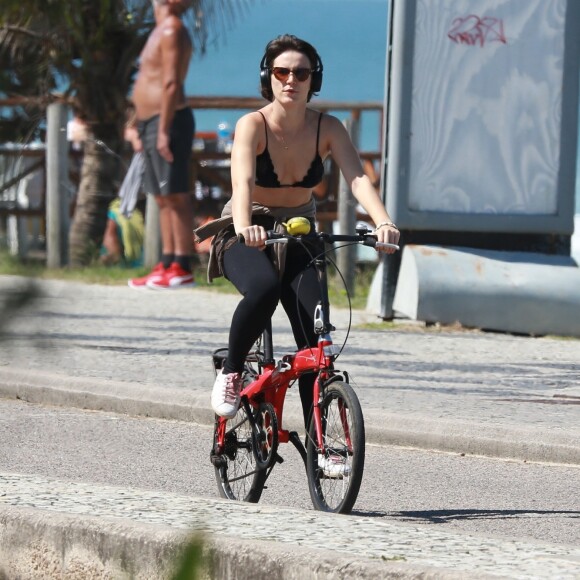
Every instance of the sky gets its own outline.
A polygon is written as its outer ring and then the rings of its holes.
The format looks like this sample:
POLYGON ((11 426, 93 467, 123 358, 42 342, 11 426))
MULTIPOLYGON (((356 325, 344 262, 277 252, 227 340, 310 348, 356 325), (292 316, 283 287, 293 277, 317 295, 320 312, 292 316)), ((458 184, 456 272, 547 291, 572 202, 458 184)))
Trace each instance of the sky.
POLYGON ((254 96, 258 95, 258 78, 259 64, 267 42, 279 34, 290 33, 306 40, 316 47, 325 65, 323 90, 320 97, 331 100, 382 100, 384 92, 384 68, 386 48, 387 0, 254 0, 250 6, 217 40, 217 45, 209 46, 206 55, 196 54, 191 65, 187 84, 188 94, 254 96))

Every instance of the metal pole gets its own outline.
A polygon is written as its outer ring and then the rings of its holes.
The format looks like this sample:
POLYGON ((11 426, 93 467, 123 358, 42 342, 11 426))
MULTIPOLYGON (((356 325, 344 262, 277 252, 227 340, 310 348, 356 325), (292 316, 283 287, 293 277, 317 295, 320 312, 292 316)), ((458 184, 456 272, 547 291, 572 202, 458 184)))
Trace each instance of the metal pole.
MULTIPOLYGON (((341 172, 339 184, 338 209, 339 233, 344 234, 354 234, 356 226, 356 211, 357 203, 353 196, 349 186, 341 172)), ((354 296, 355 288, 355 272, 357 253, 357 245, 350 245, 337 252, 337 265, 345 280, 347 290, 351 296, 354 296)), ((346 128, 350 135, 354 145, 358 148, 359 136, 359 121, 357 117, 352 117, 344 122, 346 128)))
POLYGON ((47 184, 46 191, 47 267, 52 268, 58 268, 68 264, 68 250, 69 208, 67 191, 68 171, 68 146, 66 130, 67 122, 67 107, 60 103, 53 103, 47 107, 46 173, 47 184))
POLYGON ((158 205, 153 195, 148 194, 146 202, 145 221, 144 256, 144 265, 149 268, 152 268, 159 262, 161 254, 161 241, 159 221, 159 210, 158 205))

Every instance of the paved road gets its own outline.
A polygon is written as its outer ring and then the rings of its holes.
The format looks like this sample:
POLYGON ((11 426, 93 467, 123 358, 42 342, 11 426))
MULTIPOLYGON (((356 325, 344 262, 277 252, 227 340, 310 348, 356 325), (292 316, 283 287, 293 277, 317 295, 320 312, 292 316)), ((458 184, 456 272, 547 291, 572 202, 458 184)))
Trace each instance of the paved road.
MULTIPOLYGON (((400 327, 390 331, 355 328, 338 366, 350 370, 365 411, 370 443, 386 443, 523 460, 580 465, 580 389, 578 385, 580 341, 466 332, 431 332, 400 327)), ((210 425, 212 418, 207 401, 213 373, 208 358, 212 350, 226 343, 228 322, 237 298, 197 289, 178 293, 135 292, 121 287, 89 286, 63 282, 42 282, 43 299, 8 327, 8 338, 0 350, 0 397, 184 420, 210 425)), ((470 570, 469 576, 494 572, 510 577, 577 578, 580 555, 574 548, 549 544, 541 545, 461 534, 444 537, 423 526, 397 527, 395 537, 372 518, 333 518, 324 522, 339 542, 341 537, 365 557, 357 563, 359 577, 385 577, 393 572, 409 578, 419 569, 432 568, 444 577, 452 577, 452 570, 470 570), (367 553, 380 536, 380 555, 367 553), (402 552, 394 538, 405 537, 402 552)), ((143 492, 124 487, 123 496, 132 499, 131 507, 116 512, 104 498, 119 493, 105 487, 60 483, 38 476, 3 475, 11 491, 0 498, 6 527, 14 530, 14 543, 25 522, 35 521, 32 530, 44 530, 43 510, 61 510, 63 529, 72 529, 64 514, 75 512, 101 516, 96 522, 75 521, 84 531, 89 524, 98 530, 112 513, 126 522, 143 524, 143 492), (31 489, 37 499, 34 512, 23 515, 19 494, 24 489, 31 489), (96 505, 86 498, 100 498, 96 505)), ((179 496, 174 501, 193 501, 197 514, 227 513, 227 523, 241 515, 245 525, 243 537, 256 539, 268 509, 179 496)), ((228 524, 215 533, 217 538, 228 538, 214 549, 229 567, 235 566, 245 549, 232 539, 238 539, 236 525, 228 524)), ((285 511, 288 526, 310 540, 314 534, 312 512, 285 511)), ((295 562, 310 562, 302 548, 291 554, 289 569, 282 554, 267 561, 280 563, 279 571, 299 570, 295 562)), ((282 315, 278 313, 273 325, 280 349, 292 346, 282 315)), ((337 310, 333 315, 337 342, 344 338, 348 314, 337 310)), ((0 296, 19 289, 22 279, 0 276, 0 296)), ((289 426, 300 427, 296 393, 289 393, 289 426)), ((327 561, 319 552, 314 562, 335 574, 338 566, 336 553, 327 561)), ((371 315, 359 311, 353 316, 356 325, 377 320, 371 315)), ((165 509, 156 512, 155 522, 174 526, 165 509)), ((552 511, 577 513, 577 507, 558 504, 552 511)), ((253 541, 250 548, 254 552, 262 545, 253 541)), ((161 529, 149 530, 158 539, 161 529)), ((104 536, 116 537, 108 527, 104 536)), ((163 493, 162 501, 173 502, 163 493)))
MULTIPOLYGON (((387 446, 372 445, 367 448, 365 476, 353 514, 372 518, 374 522, 423 524, 438 531, 473 533, 574 545, 580 545, 580 497, 578 493, 580 467, 531 463, 512 460, 501 460, 387 446)), ((208 460, 213 429, 195 423, 131 417, 109 413, 33 405, 16 401, 0 400, 0 463, 2 471, 91 484, 104 484, 217 499, 218 495, 213 468, 208 460)), ((304 468, 294 446, 284 445, 280 451, 285 463, 275 466, 259 504, 312 511, 304 468)))
MULTIPOLYGON (((354 327, 338 366, 349 370, 363 404, 371 438, 378 442, 396 442, 484 454, 580 464, 580 341, 473 332, 430 332, 407 330, 364 330, 354 327)), ((31 396, 35 384, 60 386, 65 401, 75 400, 73 394, 82 390, 87 406, 98 393, 104 406, 108 393, 127 398, 125 409, 129 412, 149 412, 153 401, 159 412, 179 419, 179 404, 189 409, 189 417, 212 422, 207 399, 214 378, 209 356, 214 349, 226 345, 229 320, 237 300, 235 296, 196 290, 180 293, 136 292, 124 287, 91 286, 55 281, 41 284, 45 297, 25 316, 9 326, 8 340, 0 351, 0 390, 4 384, 8 395, 18 383, 31 396), (141 410, 134 399, 148 402, 141 410)), ((278 312, 273 324, 279 352, 293 345, 282 313, 278 312)), ((334 336, 337 343, 344 339, 349 317, 344 311, 334 311, 332 318, 338 329, 334 336)), ((0 294, 19 288, 21 278, 0 277, 0 294)), ((357 325, 378 320, 373 315, 355 311, 352 322, 357 325)), ((290 396, 290 408, 299 409, 296 396, 290 396)))

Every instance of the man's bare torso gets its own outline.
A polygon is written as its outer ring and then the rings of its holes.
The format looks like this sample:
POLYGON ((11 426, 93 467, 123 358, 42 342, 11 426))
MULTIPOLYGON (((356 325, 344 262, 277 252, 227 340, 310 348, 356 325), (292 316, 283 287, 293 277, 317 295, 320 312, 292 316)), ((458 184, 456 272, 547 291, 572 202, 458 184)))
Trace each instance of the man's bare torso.
POLYGON ((192 52, 192 45, 188 33, 179 19, 173 16, 169 16, 157 24, 148 39, 140 57, 139 70, 134 87, 132 99, 134 104, 137 118, 142 120, 160 114, 164 89, 164 66, 172 69, 179 87, 179 91, 175 105, 175 111, 186 105, 183 87, 192 52), (161 45, 163 36, 174 35, 176 53, 175 61, 163 62, 163 58, 167 59, 169 55, 162 55, 161 45))

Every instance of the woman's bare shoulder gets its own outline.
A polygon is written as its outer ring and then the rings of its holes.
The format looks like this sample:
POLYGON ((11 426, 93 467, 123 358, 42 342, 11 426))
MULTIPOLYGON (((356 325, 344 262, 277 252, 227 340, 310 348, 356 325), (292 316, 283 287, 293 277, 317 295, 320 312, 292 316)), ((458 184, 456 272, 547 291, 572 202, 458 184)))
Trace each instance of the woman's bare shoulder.
POLYGON ((262 115, 257 111, 248 113, 239 118, 236 124, 234 134, 235 136, 234 143, 242 143, 251 144, 256 151, 261 150, 265 147, 265 140, 264 121, 262 115))
POLYGON ((344 127, 342 123, 336 116, 326 113, 323 116, 322 123, 324 123, 327 129, 335 130, 340 127, 340 129, 344 127))
POLYGON ((255 111, 248 113, 239 118, 236 124, 236 131, 241 130, 255 130, 264 123, 263 118, 259 111, 255 111))

